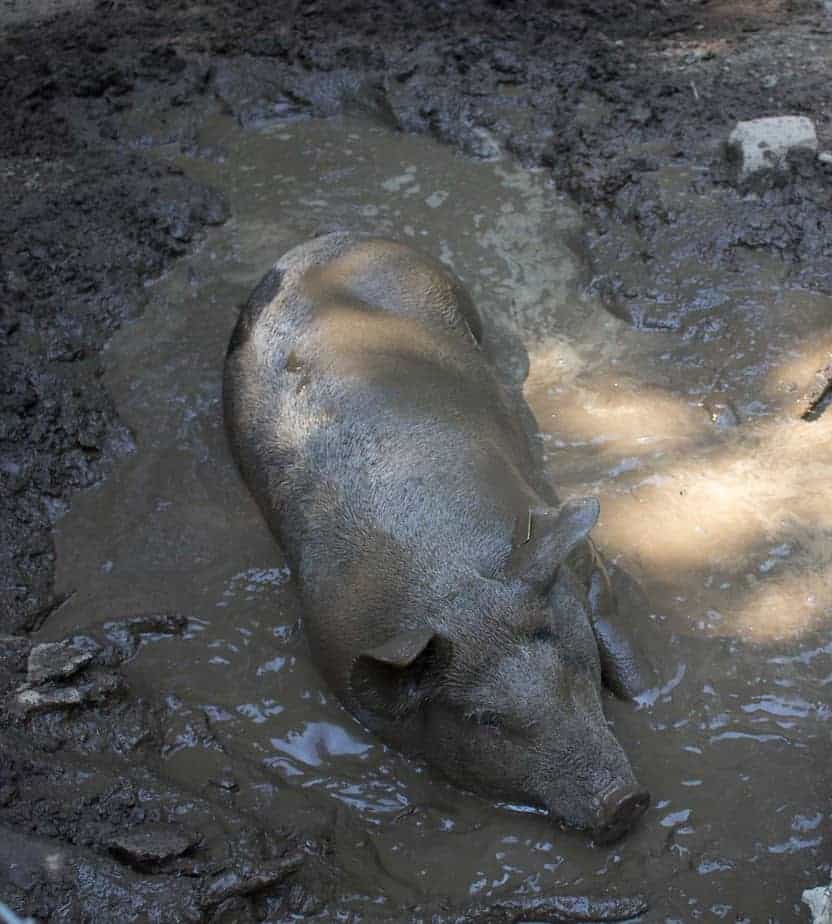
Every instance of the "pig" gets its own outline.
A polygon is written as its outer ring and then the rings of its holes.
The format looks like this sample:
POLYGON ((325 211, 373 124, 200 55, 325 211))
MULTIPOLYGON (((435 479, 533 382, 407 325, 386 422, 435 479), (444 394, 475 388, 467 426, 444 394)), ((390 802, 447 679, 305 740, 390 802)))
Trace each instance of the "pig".
POLYGON ((441 263, 403 243, 349 232, 321 235, 288 251, 261 280, 242 309, 229 343, 224 370, 224 414, 233 457, 287 558, 299 591, 310 652, 329 685, 360 722, 401 752, 420 756, 459 786, 502 802, 540 805, 563 825, 590 830, 596 842, 612 842, 629 830, 649 806, 649 792, 637 782, 625 752, 609 728, 602 707, 602 681, 620 696, 634 697, 647 683, 638 656, 626 638, 603 561, 588 536, 599 517, 599 500, 587 496, 560 503, 522 422, 529 408, 501 384, 482 345, 483 322, 460 281, 441 263))

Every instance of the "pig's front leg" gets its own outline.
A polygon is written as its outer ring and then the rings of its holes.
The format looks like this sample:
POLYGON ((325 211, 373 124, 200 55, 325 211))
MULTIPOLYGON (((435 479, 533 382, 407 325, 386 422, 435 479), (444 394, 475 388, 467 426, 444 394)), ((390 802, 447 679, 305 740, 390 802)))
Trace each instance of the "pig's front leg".
POLYGON ((611 578, 607 567, 593 546, 591 551, 593 559, 587 585, 590 616, 599 651, 604 683, 619 698, 632 700, 657 684, 656 671, 632 637, 639 632, 639 623, 644 626, 647 616, 646 601, 637 584, 624 572, 614 568, 611 578))

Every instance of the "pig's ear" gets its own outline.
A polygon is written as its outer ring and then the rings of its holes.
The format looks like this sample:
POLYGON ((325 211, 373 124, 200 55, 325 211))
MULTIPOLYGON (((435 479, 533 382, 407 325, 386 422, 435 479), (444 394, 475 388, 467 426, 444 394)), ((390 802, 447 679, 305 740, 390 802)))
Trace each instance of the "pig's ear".
POLYGON ((589 496, 568 501, 559 508, 535 509, 530 510, 525 534, 516 541, 509 570, 511 574, 538 589, 546 589, 554 579, 558 568, 578 544, 585 539, 597 522, 600 512, 600 505, 597 498, 589 496))
POLYGON ((351 692, 362 705, 371 712, 389 717, 401 716, 416 708, 438 685, 443 671, 450 661, 451 642, 429 629, 400 632, 379 646, 361 653, 354 662, 350 678, 351 692))

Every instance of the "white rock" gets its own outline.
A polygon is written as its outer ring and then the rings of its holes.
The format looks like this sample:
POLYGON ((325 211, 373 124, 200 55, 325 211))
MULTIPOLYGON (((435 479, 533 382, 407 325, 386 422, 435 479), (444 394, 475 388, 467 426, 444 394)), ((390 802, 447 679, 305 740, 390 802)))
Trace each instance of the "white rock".
POLYGON ((80 689, 73 687, 54 688, 47 690, 33 689, 25 686, 20 688, 17 694, 18 703, 25 711, 50 710, 62 707, 68 707, 80 705, 84 700, 84 694, 80 689))
POLYGON ((776 169, 782 165, 788 152, 800 148, 817 151, 818 143, 815 125, 810 119, 800 116, 778 116, 738 122, 728 139, 729 156, 739 164, 740 180, 764 169, 776 169))
POLYGON ((50 711, 101 702, 123 691, 124 683, 120 676, 112 672, 99 671, 96 675, 80 679, 76 685, 50 683, 35 687, 29 684, 24 684, 17 689, 16 695, 17 704, 24 713, 35 711, 50 711))
POLYGON ((75 639, 39 644, 30 649, 28 663, 28 680, 30 684, 36 685, 52 680, 67 678, 78 672, 92 660, 99 646, 91 639, 79 636, 75 639))
POLYGON ((819 887, 809 890, 802 891, 802 902, 809 906, 812 916, 812 924, 832 924, 832 882, 830 885, 825 887, 819 887))
POLYGON ((822 163, 827 165, 832 164, 832 152, 828 151, 823 151, 818 154, 818 160, 822 163))

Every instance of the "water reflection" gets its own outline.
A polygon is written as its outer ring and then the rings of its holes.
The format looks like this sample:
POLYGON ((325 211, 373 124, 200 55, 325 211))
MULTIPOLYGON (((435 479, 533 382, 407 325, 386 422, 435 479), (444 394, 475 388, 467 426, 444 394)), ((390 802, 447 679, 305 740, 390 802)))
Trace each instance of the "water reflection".
POLYGON ((291 757, 296 761, 311 767, 319 767, 332 756, 355 755, 363 756, 371 749, 371 745, 352 736, 342 727, 326 722, 304 723, 303 730, 290 732, 284 739, 274 738, 270 739, 272 747, 276 750, 291 757))

